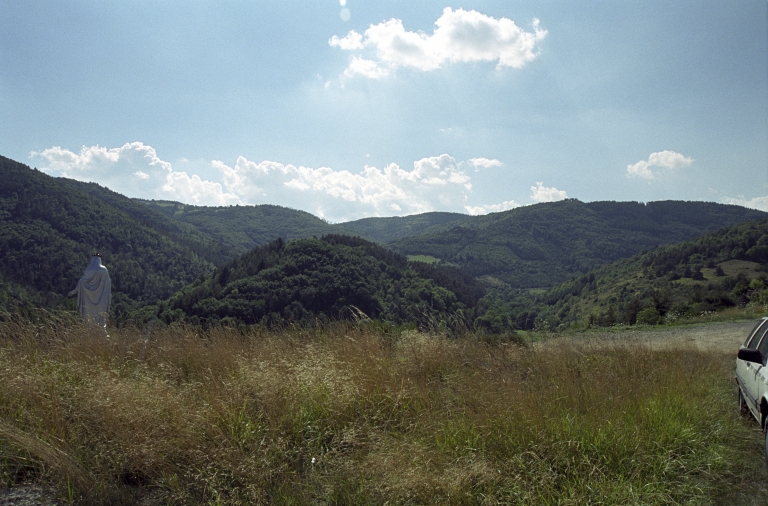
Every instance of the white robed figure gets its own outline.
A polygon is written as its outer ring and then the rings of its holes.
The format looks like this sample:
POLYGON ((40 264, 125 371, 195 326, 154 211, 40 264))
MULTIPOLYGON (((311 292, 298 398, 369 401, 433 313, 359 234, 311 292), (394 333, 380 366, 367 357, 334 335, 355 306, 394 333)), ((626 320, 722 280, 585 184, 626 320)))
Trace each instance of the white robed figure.
POLYGON ((84 274, 78 282, 77 287, 67 295, 77 295, 80 314, 85 321, 90 320, 101 327, 106 329, 106 320, 111 302, 111 281, 106 267, 101 264, 101 259, 98 254, 94 254, 89 265, 86 269, 84 274))

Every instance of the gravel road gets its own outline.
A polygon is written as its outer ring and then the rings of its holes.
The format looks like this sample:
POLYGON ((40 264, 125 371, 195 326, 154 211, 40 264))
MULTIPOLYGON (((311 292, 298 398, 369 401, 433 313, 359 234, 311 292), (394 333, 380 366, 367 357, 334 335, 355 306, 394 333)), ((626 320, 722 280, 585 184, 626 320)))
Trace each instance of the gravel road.
POLYGON ((734 354, 734 359, 736 353, 757 321, 756 319, 736 322, 727 322, 668 327, 649 328, 644 330, 593 332, 554 338, 535 344, 543 347, 556 345, 564 340, 570 341, 575 340, 591 346, 603 347, 615 345, 637 344, 649 346, 653 349, 664 349, 686 347, 692 346, 702 350, 734 354))

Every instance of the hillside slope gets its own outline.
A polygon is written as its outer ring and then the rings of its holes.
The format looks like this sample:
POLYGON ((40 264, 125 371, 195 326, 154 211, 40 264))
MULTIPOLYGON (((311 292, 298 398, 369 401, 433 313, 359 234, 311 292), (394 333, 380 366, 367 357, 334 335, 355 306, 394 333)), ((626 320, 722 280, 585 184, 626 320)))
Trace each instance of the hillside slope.
MULTIPOLYGON (((157 228, 154 216, 136 217, 80 189, 9 159, 0 156, 0 177, 4 183, 0 187, 0 285, 4 290, 0 300, 4 310, 19 302, 48 306, 58 304, 64 295, 75 286, 88 263, 92 252, 99 251, 111 274, 114 305, 130 305, 165 298, 201 275, 211 271, 215 266, 178 240, 186 231, 169 222, 157 228)), ((204 246, 203 238, 190 232, 195 248, 204 246)))
POLYGON ((336 233, 350 233, 379 242, 388 242, 406 237, 437 232, 464 222, 470 221, 474 218, 464 214, 444 212, 429 212, 415 215, 399 217, 386 217, 366 218, 335 225, 340 230, 336 233))
POLYGON ((87 193, 99 201, 124 213, 140 224, 154 229, 172 238, 175 242, 187 247, 198 255, 204 258, 215 265, 222 265, 242 252, 229 249, 217 237, 199 229, 194 225, 174 218, 163 212, 159 212, 159 208, 147 205, 141 200, 129 198, 95 183, 87 183, 65 178, 55 178, 55 182, 87 193))
POLYGON ((229 260, 250 250, 279 238, 286 240, 316 236, 333 233, 342 233, 346 231, 306 212, 274 205, 213 207, 189 205, 170 201, 151 201, 134 199, 138 202, 168 217, 193 226, 219 243, 223 249, 231 253, 229 260))
POLYGON ((285 243, 280 239, 251 251, 208 276, 183 289, 157 308, 159 316, 164 321, 182 320, 209 324, 221 320, 249 324, 291 322, 313 322, 317 319, 348 319, 366 316, 396 323, 415 322, 431 316, 445 316, 475 305, 483 291, 470 277, 458 270, 411 264, 403 257, 378 245, 356 237, 329 235, 322 238, 299 239, 285 243))
POLYGON ((540 298, 546 306, 538 309, 540 319, 547 319, 551 322, 586 322, 599 325, 632 324, 639 320, 646 323, 655 323, 664 318, 699 315, 704 312, 755 302, 764 304, 768 301, 768 218, 723 228, 693 240, 678 244, 661 246, 646 252, 602 266, 589 273, 566 282, 554 288, 540 298))
POLYGON ((768 217, 766 213, 737 206, 700 202, 653 202, 646 204, 631 202, 600 202, 584 203, 570 198, 564 201, 534 205, 462 221, 460 225, 441 232, 403 238, 391 242, 389 246, 404 255, 430 255, 466 269, 470 274, 514 287, 549 287, 562 282, 575 273, 583 273, 605 263, 627 257, 657 245, 685 241, 722 227, 742 222, 768 217))

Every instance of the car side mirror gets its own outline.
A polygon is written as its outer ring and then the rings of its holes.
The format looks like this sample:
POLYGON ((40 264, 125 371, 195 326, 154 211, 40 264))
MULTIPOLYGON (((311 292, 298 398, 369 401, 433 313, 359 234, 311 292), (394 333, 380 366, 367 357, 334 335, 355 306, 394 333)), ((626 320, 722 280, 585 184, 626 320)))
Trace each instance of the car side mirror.
POLYGON ((738 351, 737 358, 744 361, 762 364, 763 360, 762 354, 756 349, 743 348, 738 351))

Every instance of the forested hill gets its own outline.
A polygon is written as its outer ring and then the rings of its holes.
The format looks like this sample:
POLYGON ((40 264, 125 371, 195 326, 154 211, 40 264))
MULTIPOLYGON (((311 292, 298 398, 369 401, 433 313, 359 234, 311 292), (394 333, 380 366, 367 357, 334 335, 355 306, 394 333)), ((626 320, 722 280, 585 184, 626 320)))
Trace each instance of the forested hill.
POLYGON ((248 251, 257 246, 263 245, 278 238, 286 240, 316 236, 333 233, 346 233, 345 229, 330 224, 306 212, 273 205, 212 207, 188 205, 169 201, 151 201, 134 199, 139 203, 168 217, 193 226, 198 230, 213 238, 227 251, 232 253, 231 259, 248 251))
POLYGON ((209 324, 220 321, 250 324, 292 322, 313 322, 317 319, 352 319, 366 316, 396 323, 415 322, 433 317, 445 319, 447 315, 473 307, 482 295, 482 290, 473 279, 458 269, 407 262, 406 258, 375 244, 356 237, 329 235, 321 238, 299 239, 285 243, 282 239, 256 248, 203 279, 198 280, 155 308, 161 319, 167 322, 179 320, 209 324))
POLYGON ((747 221, 768 217, 767 213, 738 206, 699 202, 665 201, 645 204, 632 202, 600 202, 584 203, 574 199, 534 205, 462 221, 460 225, 440 232, 403 238, 389 243, 392 248, 405 255, 430 255, 463 268, 476 277, 486 276, 490 282, 500 281, 512 287, 551 287, 566 280, 573 274, 586 272, 602 264, 630 256, 658 245, 685 241, 700 236, 709 231, 747 221))
MULTIPOLYGON (((31 303, 50 307, 60 302, 64 294, 73 289, 89 263, 91 253, 98 250, 102 255, 104 264, 109 268, 113 286, 113 301, 118 310, 142 301, 154 301, 168 296, 215 267, 196 251, 213 246, 198 234, 178 224, 149 215, 134 214, 85 191, 78 185, 71 185, 7 158, 0 157, 0 299, 0 309, 9 309, 17 303, 31 303)), ((113 200, 125 202, 129 199, 110 193, 113 200)), ((108 190, 92 188, 94 192, 103 193, 108 190)))
POLYGON ((726 227, 685 243, 661 246, 640 254, 605 265, 556 287, 540 298, 544 305, 536 309, 540 320, 551 324, 583 322, 600 325, 647 323, 656 323, 665 318, 675 318, 700 315, 704 312, 747 303, 768 304, 768 219, 726 227))
POLYGON ((55 182, 87 193, 99 201, 124 213, 140 224, 156 230, 169 237, 176 242, 186 247, 215 265, 223 265, 243 252, 226 244, 218 238, 200 230, 196 226, 157 211, 156 207, 146 205, 143 201, 126 197, 107 188, 94 183, 87 183, 65 178, 54 178, 55 182))
POLYGON ((448 227, 453 227, 459 224, 473 220, 474 218, 464 214, 444 212, 429 212, 415 215, 400 217, 388 217, 366 218, 334 225, 339 228, 337 233, 349 233, 380 242, 388 242, 406 237, 441 231, 448 227))

